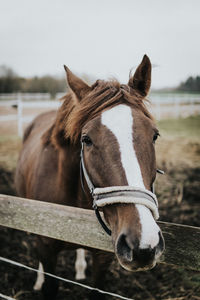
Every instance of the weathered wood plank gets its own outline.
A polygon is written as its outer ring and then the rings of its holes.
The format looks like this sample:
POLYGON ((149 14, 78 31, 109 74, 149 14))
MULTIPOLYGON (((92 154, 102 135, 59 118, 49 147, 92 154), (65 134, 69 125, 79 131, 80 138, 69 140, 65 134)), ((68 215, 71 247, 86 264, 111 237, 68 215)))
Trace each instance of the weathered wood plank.
MULTIPOLYGON (((98 249, 104 250, 109 252, 113 252, 113 245, 110 237, 104 233, 97 221, 93 211, 89 210, 54 204, 50 203, 27 199, 4 195, 0 195, 0 225, 25 231, 57 239, 71 243, 98 249)), ((158 222, 162 229, 166 244, 166 250, 162 258, 162 262, 200 271, 200 228, 163 222, 158 222)))

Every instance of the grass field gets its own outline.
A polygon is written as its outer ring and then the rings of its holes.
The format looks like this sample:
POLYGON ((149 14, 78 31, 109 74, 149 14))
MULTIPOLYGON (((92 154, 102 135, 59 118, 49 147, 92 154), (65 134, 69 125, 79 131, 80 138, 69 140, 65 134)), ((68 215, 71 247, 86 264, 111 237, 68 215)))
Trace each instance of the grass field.
POLYGON ((159 122, 158 123, 158 127, 161 133, 161 136, 174 138, 176 137, 181 138, 179 137, 190 139, 199 139, 200 137, 200 116, 193 116, 188 118, 172 119, 166 119, 159 122))

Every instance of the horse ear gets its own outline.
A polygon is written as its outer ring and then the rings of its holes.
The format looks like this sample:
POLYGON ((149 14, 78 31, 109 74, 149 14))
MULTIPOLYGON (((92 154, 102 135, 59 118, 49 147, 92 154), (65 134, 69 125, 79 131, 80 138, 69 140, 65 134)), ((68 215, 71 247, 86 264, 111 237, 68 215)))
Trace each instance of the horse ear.
POLYGON ((130 87, 134 89, 143 96, 145 97, 148 93, 150 88, 151 82, 151 70, 152 68, 150 60, 148 56, 146 55, 144 55, 144 56, 141 63, 140 64, 137 68, 133 77, 130 77, 128 84, 130 87))
POLYGON ((91 87, 87 85, 84 81, 72 73, 69 68, 64 65, 64 68, 66 72, 67 79, 69 86, 73 92, 74 92, 78 99, 79 100, 81 100, 87 93, 91 91, 91 87))

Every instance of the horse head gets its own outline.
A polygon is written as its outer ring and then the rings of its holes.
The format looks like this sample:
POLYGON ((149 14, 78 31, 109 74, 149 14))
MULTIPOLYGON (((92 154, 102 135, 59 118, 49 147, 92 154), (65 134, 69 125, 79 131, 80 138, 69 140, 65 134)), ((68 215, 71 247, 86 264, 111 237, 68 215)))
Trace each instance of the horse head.
POLYGON ((145 105, 145 98, 150 88, 151 80, 151 62, 145 54, 141 63, 136 70, 135 74, 131 76, 127 85, 121 85, 116 81, 105 82, 99 80, 91 86, 87 84, 65 67, 69 86, 72 90, 73 106, 65 125, 65 136, 70 138, 72 143, 82 143, 82 159, 85 178, 86 183, 92 186, 86 187, 87 197, 91 207, 96 198, 96 207, 101 207, 105 219, 110 229, 116 256, 119 262, 125 269, 134 271, 150 269, 155 266, 164 249, 164 240, 160 229, 156 222, 158 215, 156 196, 152 193, 152 188, 156 175, 155 142, 159 134, 155 124, 145 105), (92 195, 88 193, 91 188, 92 195))

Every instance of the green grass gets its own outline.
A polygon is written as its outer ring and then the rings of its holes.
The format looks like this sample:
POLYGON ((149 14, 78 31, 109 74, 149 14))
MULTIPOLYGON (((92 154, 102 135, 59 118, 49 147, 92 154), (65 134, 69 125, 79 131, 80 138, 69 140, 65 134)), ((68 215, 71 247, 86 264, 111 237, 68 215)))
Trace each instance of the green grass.
POLYGON ((170 119, 163 120, 158 122, 158 126, 161 136, 165 136, 170 137, 168 136, 175 137, 182 137, 191 139, 192 138, 200 138, 200 115, 198 116, 193 116, 188 118, 170 119))

